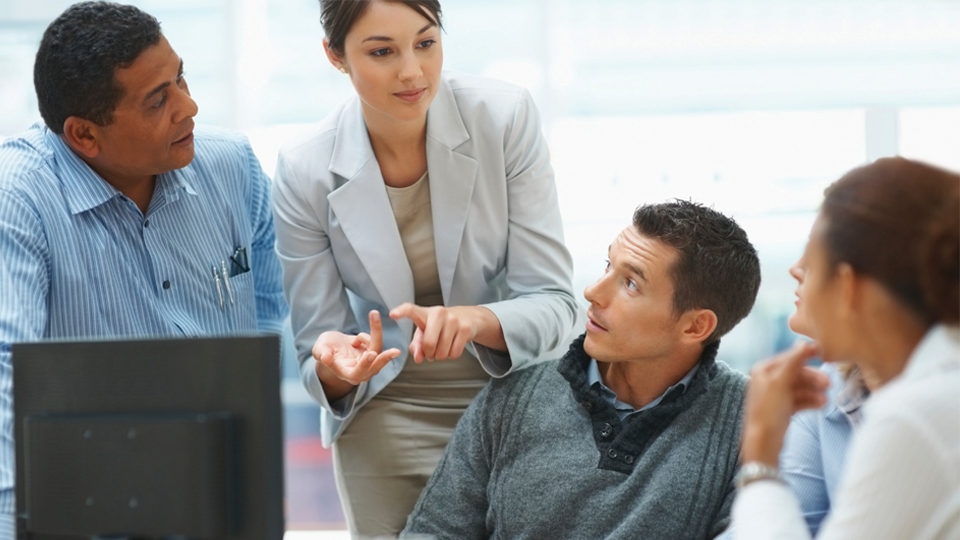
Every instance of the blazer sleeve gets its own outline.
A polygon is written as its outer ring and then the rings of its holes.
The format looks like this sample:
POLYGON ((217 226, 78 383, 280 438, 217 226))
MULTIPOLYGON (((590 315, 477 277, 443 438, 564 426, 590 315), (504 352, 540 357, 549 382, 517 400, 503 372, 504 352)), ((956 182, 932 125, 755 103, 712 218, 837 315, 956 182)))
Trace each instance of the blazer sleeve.
POLYGON ((311 353, 314 342, 321 333, 334 330, 349 334, 359 334, 361 330, 350 307, 348 295, 339 273, 326 229, 326 200, 320 201, 303 191, 304 180, 281 152, 273 185, 273 209, 277 235, 276 250, 283 267, 283 286, 289 300, 292 328, 297 329, 294 337, 303 385, 314 399, 338 419, 343 419, 350 415, 358 398, 365 393, 368 383, 362 383, 357 389, 333 404, 326 397, 316 371, 315 361, 311 353))
POLYGON ((504 138, 504 157, 508 202, 508 247, 505 278, 509 294, 507 299, 485 305, 498 317, 508 349, 508 355, 477 345, 478 358, 493 377, 502 377, 514 371, 553 358, 548 355, 568 343, 576 320, 578 307, 572 292, 572 259, 565 245, 556 186, 547 143, 542 133, 539 114, 528 91, 522 89, 514 113, 513 121, 504 138))

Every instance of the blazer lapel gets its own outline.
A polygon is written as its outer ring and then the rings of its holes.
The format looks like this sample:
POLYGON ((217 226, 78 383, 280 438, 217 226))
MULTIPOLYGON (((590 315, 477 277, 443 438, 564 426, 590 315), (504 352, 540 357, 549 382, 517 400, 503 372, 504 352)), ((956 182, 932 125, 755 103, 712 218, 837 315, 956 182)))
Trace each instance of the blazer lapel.
POLYGON ((437 263, 443 296, 445 303, 450 302, 452 284, 461 247, 461 242, 479 165, 475 159, 455 152, 455 148, 467 141, 470 137, 457 107, 453 92, 446 78, 441 78, 440 88, 428 112, 426 145, 437 263))
MULTIPOLYGON (((386 307, 391 309, 404 302, 414 302, 413 278, 389 201, 380 169, 372 150, 358 100, 354 99, 341 113, 337 138, 331 159, 329 171, 347 180, 327 196, 331 208, 338 224, 376 287, 386 307)), ((405 324, 404 334, 409 334, 405 324)))

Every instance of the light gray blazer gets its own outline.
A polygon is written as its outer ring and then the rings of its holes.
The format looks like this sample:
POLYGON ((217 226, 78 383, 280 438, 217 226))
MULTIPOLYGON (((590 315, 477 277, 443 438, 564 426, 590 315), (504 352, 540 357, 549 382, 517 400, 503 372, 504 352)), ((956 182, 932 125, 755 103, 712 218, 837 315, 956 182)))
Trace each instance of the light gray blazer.
MULTIPOLYGON (((509 351, 507 355, 476 344, 469 344, 490 376, 500 377, 541 360, 567 343, 578 315, 572 291, 572 260, 565 246, 552 167, 536 108, 527 90, 494 80, 444 72, 437 95, 428 110, 426 144, 437 262, 445 306, 482 305, 493 311, 500 321, 509 351)), ((324 444, 330 445, 349 423, 356 411, 394 379, 403 367, 414 328, 410 320, 392 321, 387 312, 404 302, 414 302, 414 283, 379 167, 367 133, 358 98, 354 96, 315 127, 281 148, 273 193, 278 252, 282 265, 303 383, 313 398, 322 405, 321 431, 324 444), (323 331, 335 330, 350 334, 369 330, 367 313, 374 308, 382 313, 385 348, 395 347, 405 352, 333 408, 324 395, 310 350, 323 331)))

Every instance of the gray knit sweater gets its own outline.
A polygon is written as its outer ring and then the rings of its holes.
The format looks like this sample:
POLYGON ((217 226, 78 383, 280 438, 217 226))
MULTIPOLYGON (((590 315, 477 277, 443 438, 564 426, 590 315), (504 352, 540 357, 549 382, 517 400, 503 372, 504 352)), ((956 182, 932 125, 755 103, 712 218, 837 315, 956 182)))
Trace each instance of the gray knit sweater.
POLYGON ((698 539, 713 538, 727 527, 734 494, 732 478, 736 471, 742 408, 746 377, 715 360, 718 344, 707 346, 700 360, 701 366, 687 390, 670 394, 657 406, 632 415, 621 423, 615 410, 587 383, 586 368, 589 357, 583 352, 581 336, 561 360, 532 367, 491 383, 480 393, 461 419, 438 467, 423 492, 401 536, 419 532, 450 540, 483 539, 698 539))

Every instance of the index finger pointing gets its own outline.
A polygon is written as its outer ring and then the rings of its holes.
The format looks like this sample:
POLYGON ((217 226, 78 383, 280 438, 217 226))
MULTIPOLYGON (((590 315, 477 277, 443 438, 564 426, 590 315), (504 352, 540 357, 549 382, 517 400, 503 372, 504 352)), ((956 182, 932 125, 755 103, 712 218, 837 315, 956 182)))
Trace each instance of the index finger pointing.
POLYGON ((380 314, 377 310, 371 310, 369 314, 370 332, 370 339, 369 350, 375 351, 377 354, 381 353, 383 340, 382 335, 382 324, 380 314))
POLYGON ((426 326, 428 317, 428 312, 426 308, 407 302, 406 302, 390 311, 390 317, 395 320, 402 318, 410 318, 418 328, 423 328, 426 326))

